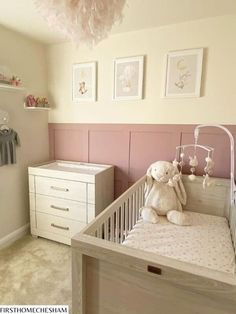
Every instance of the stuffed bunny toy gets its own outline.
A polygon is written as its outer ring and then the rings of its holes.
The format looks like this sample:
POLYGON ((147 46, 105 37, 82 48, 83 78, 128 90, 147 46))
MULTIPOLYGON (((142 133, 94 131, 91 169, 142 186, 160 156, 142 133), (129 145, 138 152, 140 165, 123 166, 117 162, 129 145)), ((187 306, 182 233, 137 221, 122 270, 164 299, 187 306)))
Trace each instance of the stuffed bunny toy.
POLYGON ((145 190, 145 204, 143 208, 141 208, 141 215, 144 221, 152 223, 157 223, 159 219, 158 220, 158 215, 166 215, 168 220, 172 223, 179 225, 188 225, 190 224, 186 216, 182 211, 182 205, 186 205, 186 193, 181 179, 181 175, 176 167, 172 163, 165 161, 157 161, 151 165, 147 171, 147 174, 145 190))

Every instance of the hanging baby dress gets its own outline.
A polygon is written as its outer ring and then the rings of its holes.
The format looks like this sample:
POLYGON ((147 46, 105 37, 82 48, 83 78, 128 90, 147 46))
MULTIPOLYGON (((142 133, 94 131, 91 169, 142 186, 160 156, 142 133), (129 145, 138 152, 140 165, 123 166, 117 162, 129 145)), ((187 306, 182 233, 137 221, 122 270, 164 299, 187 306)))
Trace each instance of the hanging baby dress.
POLYGON ((0 166, 6 165, 9 164, 15 164, 16 162, 16 146, 18 146, 20 145, 20 141, 17 133, 12 129, 6 129, 4 130, 0 130, 0 166))

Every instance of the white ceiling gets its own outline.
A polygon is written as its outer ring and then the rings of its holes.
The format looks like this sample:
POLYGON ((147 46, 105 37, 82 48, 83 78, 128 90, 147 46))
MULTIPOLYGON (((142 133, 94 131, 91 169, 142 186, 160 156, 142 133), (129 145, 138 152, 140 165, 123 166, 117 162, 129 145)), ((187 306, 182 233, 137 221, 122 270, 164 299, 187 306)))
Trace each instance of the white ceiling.
MULTIPOLYGON (((127 0, 127 4, 124 13, 124 18, 122 23, 113 27, 112 33, 119 33, 160 26, 178 23, 186 21, 231 14, 236 14, 236 0, 127 0)), ((0 24, 6 27, 14 30, 47 44, 60 42, 66 40, 49 28, 46 23, 37 11, 34 4, 34 0, 0 0, 0 24)))

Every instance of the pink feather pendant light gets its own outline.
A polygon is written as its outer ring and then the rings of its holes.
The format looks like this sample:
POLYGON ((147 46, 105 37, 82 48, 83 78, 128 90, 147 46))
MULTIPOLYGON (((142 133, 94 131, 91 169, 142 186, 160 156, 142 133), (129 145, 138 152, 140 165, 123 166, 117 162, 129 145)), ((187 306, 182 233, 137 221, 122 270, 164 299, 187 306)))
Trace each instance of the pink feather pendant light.
POLYGON ((90 47, 95 45, 102 40, 107 37, 114 23, 122 21, 122 13, 126 0, 34 0, 35 3, 39 11, 46 20, 51 28, 60 31, 63 35, 77 43, 84 42, 90 47))

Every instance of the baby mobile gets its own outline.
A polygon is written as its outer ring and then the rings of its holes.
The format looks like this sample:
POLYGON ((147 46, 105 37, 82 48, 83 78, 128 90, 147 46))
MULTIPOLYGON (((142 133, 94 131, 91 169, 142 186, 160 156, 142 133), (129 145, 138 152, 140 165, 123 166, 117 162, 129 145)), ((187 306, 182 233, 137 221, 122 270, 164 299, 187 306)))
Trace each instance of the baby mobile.
POLYGON ((176 167, 179 171, 181 175, 182 173, 183 167, 185 166, 186 162, 186 153, 185 153, 187 148, 193 147, 193 156, 188 155, 188 158, 189 162, 188 162, 191 174, 188 177, 190 181, 194 181, 196 178, 195 172, 198 165, 197 150, 198 149, 202 149, 206 151, 207 152, 207 156, 205 158, 206 164, 204 168, 204 173, 203 188, 210 187, 213 183, 212 179, 211 181, 210 179, 210 175, 212 175, 213 171, 214 163, 213 158, 214 148, 213 148, 209 146, 196 144, 196 140, 194 144, 189 144, 178 146, 176 147, 176 151, 175 158, 173 162, 174 167, 176 167), (180 156, 180 160, 178 162, 178 156, 180 156))

